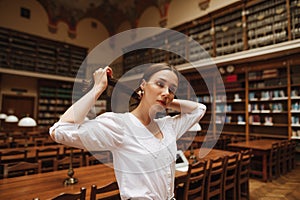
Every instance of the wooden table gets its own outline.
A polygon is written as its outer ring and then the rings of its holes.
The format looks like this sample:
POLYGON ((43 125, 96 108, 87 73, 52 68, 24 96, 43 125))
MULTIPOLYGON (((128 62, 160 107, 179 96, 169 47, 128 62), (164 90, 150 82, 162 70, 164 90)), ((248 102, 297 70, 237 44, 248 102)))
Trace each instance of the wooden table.
MULTIPOLYGON (((87 198, 90 194, 90 189, 91 185, 95 184, 98 186, 105 185, 111 181, 115 180, 114 170, 106 165, 99 164, 101 165, 96 165, 78 168, 73 169, 75 172, 74 177, 78 179, 78 183, 70 186, 64 186, 63 182, 67 176, 67 170, 63 170, 20 177, 4 179, 0 179, 0 193, 1 199, 27 200, 31 200, 34 198, 38 198, 41 200, 45 200, 55 196, 63 192, 75 193, 79 191, 81 187, 87 188, 87 198)), ((216 157, 229 155, 235 152, 212 149, 203 159, 215 158, 216 157)), ((175 176, 177 180, 185 180, 186 172, 176 171, 175 176)), ((198 155, 199 149, 195 150, 195 155, 198 155)), ((189 151, 185 151, 186 156, 189 156, 189 151)), ((205 149, 208 151, 209 149, 205 149)))
MULTIPOLYGON (((207 160, 211 159, 215 159, 219 157, 231 156, 232 155, 236 153, 237 152, 221 150, 217 149, 206 148, 202 148, 200 149, 195 149, 194 151, 194 155, 198 158, 196 159, 202 160, 206 159, 207 160)), ((186 151, 185 154, 186 157, 189 158, 191 154, 191 151, 186 151)))
POLYGON ((64 180, 68 178, 67 173, 68 170, 63 170, 31 175, 5 179, 0 179, 0 193, 1 199, 27 200, 31 200, 35 198, 39 198, 40 200, 44 200, 49 199, 61 193, 66 192, 74 193, 79 192, 81 187, 86 187, 88 196, 90 195, 90 189, 91 185, 95 184, 98 186, 104 185, 116 179, 112 168, 105 165, 100 164, 86 167, 76 168, 74 170, 75 172, 74 177, 78 179, 78 183, 73 185, 65 186, 63 184, 64 180))
POLYGON ((258 157, 261 156, 262 158, 262 171, 256 171, 251 169, 251 174, 260 175, 262 176, 262 180, 265 181, 269 180, 268 179, 267 169, 268 165, 267 160, 268 155, 269 155, 272 148, 272 144, 280 142, 280 140, 260 139, 262 140, 256 140, 241 142, 228 144, 228 147, 233 150, 239 150, 237 151, 248 149, 252 149, 252 151, 253 155, 258 157))
MULTIPOLYGON (((66 186, 62 184, 67 176, 67 170, 63 170, 32 175, 18 177, 14 178, 2 179, 0 181, 0 195, 1 199, 26 200, 33 200, 34 198, 38 198, 41 200, 45 200, 50 199, 59 194, 64 192, 73 193, 79 192, 81 187, 85 187, 87 190, 87 199, 89 199, 92 185, 95 184, 99 187, 105 185, 110 182, 116 180, 115 177, 114 170, 106 165, 101 164, 97 165, 90 166, 73 169, 75 172, 74 177, 78 179, 78 183, 72 185, 66 186)), ((176 177, 180 178, 186 176, 186 172, 176 171, 176 177)))

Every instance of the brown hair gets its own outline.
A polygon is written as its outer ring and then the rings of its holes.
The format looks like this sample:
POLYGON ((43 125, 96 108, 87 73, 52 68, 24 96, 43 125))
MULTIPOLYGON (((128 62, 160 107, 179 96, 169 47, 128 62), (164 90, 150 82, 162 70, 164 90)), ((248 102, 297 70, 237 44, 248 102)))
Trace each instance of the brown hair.
POLYGON ((140 82, 144 79, 145 81, 149 81, 149 80, 153 74, 155 74, 157 72, 164 70, 169 70, 175 73, 178 79, 179 79, 179 75, 177 70, 172 66, 171 66, 166 63, 155 63, 157 64, 153 64, 146 69, 142 78, 140 82))

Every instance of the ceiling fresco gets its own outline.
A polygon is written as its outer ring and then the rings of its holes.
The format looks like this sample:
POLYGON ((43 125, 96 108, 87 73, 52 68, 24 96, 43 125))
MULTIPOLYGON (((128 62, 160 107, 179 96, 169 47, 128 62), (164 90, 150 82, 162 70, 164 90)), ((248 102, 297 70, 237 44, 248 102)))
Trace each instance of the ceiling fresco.
POLYGON ((57 24, 62 21, 68 24, 69 28, 69 35, 76 38, 76 29, 77 23, 81 20, 85 18, 93 18, 97 20, 105 26, 111 35, 115 34, 117 29, 123 22, 127 21, 131 24, 132 28, 137 28, 138 20, 142 13, 148 8, 154 6, 158 9, 163 19, 166 15, 168 6, 171 0, 37 0, 44 8, 48 14, 49 20, 49 30, 52 32, 56 32, 57 28, 57 24))

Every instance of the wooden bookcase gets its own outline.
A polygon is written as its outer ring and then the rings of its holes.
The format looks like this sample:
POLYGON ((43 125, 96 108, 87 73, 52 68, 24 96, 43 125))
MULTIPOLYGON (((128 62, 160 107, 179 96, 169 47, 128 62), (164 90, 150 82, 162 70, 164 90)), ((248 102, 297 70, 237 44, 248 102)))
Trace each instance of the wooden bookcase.
POLYGON ((299 108, 300 102, 300 59, 296 58, 298 59, 293 59, 290 63, 289 76, 290 74, 290 111, 289 116, 291 127, 291 134, 292 138, 296 139, 300 139, 300 106, 299 108))
POLYGON ((196 100, 205 104, 208 109, 204 117, 200 122, 203 134, 211 133, 215 135, 222 134, 226 135, 241 136, 248 138, 253 138, 300 139, 300 59, 296 57, 300 51, 300 47, 297 52, 289 55, 285 53, 281 56, 276 55, 268 56, 268 59, 263 58, 251 58, 251 61, 241 61, 225 64, 218 64, 219 72, 216 71, 212 73, 221 73, 225 91, 217 89, 221 83, 213 78, 217 76, 209 73, 209 68, 198 69, 200 73, 193 71, 183 71, 181 72, 190 82, 197 96, 196 100), (207 86, 204 81, 204 75, 206 80, 212 79, 207 86))
POLYGON ((247 70, 248 82, 248 88, 245 89, 248 91, 248 112, 249 132, 250 136, 274 137, 281 138, 289 138, 289 133, 288 129, 289 125, 288 121, 288 102, 289 98, 288 79, 288 65, 289 59, 283 58, 281 59, 275 59, 268 61, 256 62, 249 65, 247 70))
MULTIPOLYGON (((300 4, 295 0, 272 0, 268 1, 258 0, 236 2, 228 6, 215 11, 206 16, 201 17, 172 28, 187 35, 186 41, 178 40, 171 35, 164 34, 163 42, 157 47, 164 47, 176 44, 185 52, 181 55, 187 56, 187 60, 168 52, 155 49, 145 49, 138 51, 132 51, 124 55, 124 71, 130 70, 141 63, 166 62, 177 67, 191 84, 197 96, 197 100, 207 105, 207 113, 201 121, 202 133, 222 134, 244 136, 248 139, 252 137, 259 137, 285 139, 296 138, 300 137, 300 93, 299 84, 300 66, 297 58, 300 48, 294 49, 290 52, 285 49, 282 54, 269 52, 273 47, 279 49, 286 44, 295 44, 300 37, 300 4), (187 61, 200 62, 208 54, 217 61, 218 72, 213 72, 204 65, 193 71, 180 66, 188 65, 187 61), (220 73, 225 87, 225 91, 219 90, 215 73, 220 73), (244 57, 246 50, 255 56, 253 58, 235 59, 235 55, 244 57), (203 54, 197 45, 192 45, 191 38, 199 43, 207 54, 203 54), (255 51, 260 52, 259 55, 255 55, 255 51), (157 55, 160 59, 152 59, 157 55), (204 80, 209 80, 208 86, 204 80), (130 60, 130 66, 126 64, 130 60)), ((146 38, 142 43, 154 42, 146 38)), ((134 48, 135 44, 127 48, 134 48)))
MULTIPOLYGON (((124 68, 125 72, 142 63, 157 62, 167 62, 173 65, 180 65, 192 61, 200 60, 208 54, 201 54, 201 49, 188 41, 192 39, 200 44, 203 49, 212 57, 216 57, 228 55, 251 49, 255 49, 298 39, 300 38, 300 22, 299 18, 300 12, 300 5, 297 0, 271 0, 267 1, 261 0, 252 0, 248 1, 240 1, 215 11, 207 15, 190 21, 172 28, 174 30, 187 35, 186 40, 178 39, 172 35, 165 35, 164 39, 154 41, 148 39, 142 40, 138 46, 142 47, 142 43, 157 43, 157 49, 145 49, 137 51, 130 51, 124 55, 124 68), (188 59, 184 60, 181 56, 169 52, 159 50, 159 48, 173 48, 176 52, 176 46, 178 46, 178 51, 188 59)), ((129 48, 133 48, 138 44, 133 44, 129 48)))
POLYGON ((55 82, 47 80, 40 80, 38 85, 39 85, 38 111, 38 118, 37 123, 41 126, 49 127, 59 120, 60 114, 61 116, 72 103, 72 98, 73 84, 69 82, 67 82, 55 81, 55 82))
POLYGON ((70 78, 85 78, 86 73, 84 69, 80 67, 87 54, 87 48, 77 46, 61 42, 51 40, 25 33, 0 27, 0 68, 7 69, 11 69, 21 71, 25 71, 42 74, 61 76, 61 80, 65 77, 69 81, 61 81, 46 79, 39 80, 37 89, 38 93, 37 114, 38 112, 37 121, 39 126, 50 126, 58 120, 60 116, 72 103, 72 98, 73 84, 70 80, 70 78))
MULTIPOLYGON (((224 124, 222 131, 223 134, 244 135, 246 131, 246 112, 247 108, 246 103, 246 98, 245 87, 246 83, 245 76, 246 76, 245 69, 240 67, 238 68, 232 65, 226 66, 219 66, 218 68, 221 74, 223 83, 225 87, 225 91, 219 91, 216 85, 216 95, 215 99, 216 103, 216 122, 224 124), (226 113, 226 116, 223 114, 226 113)), ((221 82, 217 84, 222 84, 221 82)))
POLYGON ((0 27, 0 46, 1 50, 0 55, 0 67, 3 68, 41 73, 44 73, 66 77, 76 77, 85 78, 85 70, 80 68, 81 64, 84 60, 87 54, 87 48, 77 46, 61 42, 54 41, 33 35, 12 30, 0 27))

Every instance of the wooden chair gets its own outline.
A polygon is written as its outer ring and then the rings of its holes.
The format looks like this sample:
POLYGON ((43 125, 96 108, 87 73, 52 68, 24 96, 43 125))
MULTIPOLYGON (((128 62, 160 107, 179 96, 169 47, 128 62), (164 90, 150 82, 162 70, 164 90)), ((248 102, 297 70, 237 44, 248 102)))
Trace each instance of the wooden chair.
POLYGON ((42 172, 45 172, 54 171, 54 159, 59 159, 60 154, 60 150, 59 147, 51 148, 46 147, 46 148, 41 147, 37 149, 36 150, 35 159, 36 161, 41 160, 42 162, 42 172))
POLYGON ((209 160, 209 164, 207 176, 206 192, 205 199, 207 200, 211 199, 213 197, 218 196, 220 200, 223 199, 223 185, 224 169, 226 162, 226 158, 220 157, 218 158, 209 160))
POLYGON ((85 165, 88 166, 100 164, 102 163, 96 158, 92 155, 85 155, 85 163, 86 161, 85 165))
POLYGON ((44 145, 44 141, 48 139, 50 137, 48 136, 37 134, 31 136, 32 140, 35 144, 37 146, 42 146, 44 145))
POLYGON ((288 155, 288 171, 290 171, 294 169, 296 165, 295 158, 296 152, 296 148, 297 144, 296 144, 295 140, 291 140, 288 145, 289 152, 288 155))
POLYGON ((10 148, 10 147, 9 143, 3 142, 1 140, 0 145, 0 149, 6 149, 10 148))
POLYGON ((288 141, 286 140, 280 142, 280 146, 279 151, 280 149, 279 158, 279 168, 280 174, 285 175, 287 173, 287 169, 288 153, 287 155, 288 141))
POLYGON ((13 146, 18 148, 23 147, 28 147, 35 146, 35 145, 31 140, 30 142, 30 137, 26 135, 21 135, 23 136, 14 137, 13 142, 13 146))
POLYGON ((116 181, 112 182, 111 182, 104 186, 97 188, 96 184, 91 186, 91 191, 90 200, 97 200, 95 199, 102 200, 119 200, 121 199, 120 196, 118 185, 116 181), (98 195, 99 196, 97 199, 97 193, 102 195, 98 195))
POLYGON ((238 168, 237 175, 237 199, 242 199, 242 197, 246 198, 247 200, 251 199, 249 197, 249 187, 250 167, 252 155, 252 150, 250 149, 242 151, 241 150, 240 155, 238 168))
POLYGON ((227 156, 226 161, 224 173, 223 192, 223 198, 225 199, 229 199, 236 200, 237 198, 237 185, 236 187, 237 179, 237 175, 239 160, 239 154, 237 153, 230 156, 227 156), (230 191, 232 191, 230 196, 229 193, 230 191))
POLYGON ((70 166, 72 160, 72 168, 82 167, 83 165, 83 163, 82 156, 73 157, 67 156, 61 159, 56 159, 55 157, 54 162, 54 171, 66 169, 68 169, 70 166))
POLYGON ((42 140, 42 146, 59 145, 58 144, 58 143, 53 140, 49 137, 50 138, 48 138, 44 140, 42 140))
POLYGON ((231 137, 231 143, 235 143, 247 141, 246 140, 244 136, 238 136, 234 135, 236 136, 231 137))
POLYGON ((189 165, 188 173, 185 185, 184 186, 183 199, 186 200, 192 200, 190 199, 197 200, 203 200, 204 198, 205 187, 205 183, 207 168, 207 161, 196 161, 198 162, 189 165))
POLYGON ((65 146, 63 150, 63 155, 66 156, 70 156, 71 152, 72 149, 72 153, 74 156, 78 155, 82 156, 84 154, 84 150, 82 149, 71 147, 65 146))
POLYGON ((14 177, 19 176, 32 174, 41 173, 41 161, 35 163, 25 162, 21 161, 23 162, 20 162, 12 164, 4 164, 3 171, 3 178, 14 177))
POLYGON ((0 154, 0 163, 12 163, 16 162, 25 161, 27 160, 27 150, 13 150, 11 151, 1 151, 0 154))
POLYGON ((279 155, 280 147, 278 143, 274 143, 276 144, 272 144, 272 148, 270 154, 268 164, 269 176, 269 180, 272 181, 274 177, 275 178, 278 178, 280 176, 279 165, 279 155))
POLYGON ((70 193, 63 193, 51 199, 52 200, 85 200, 86 198, 86 188, 82 187, 80 190, 80 192, 72 194, 70 193))

